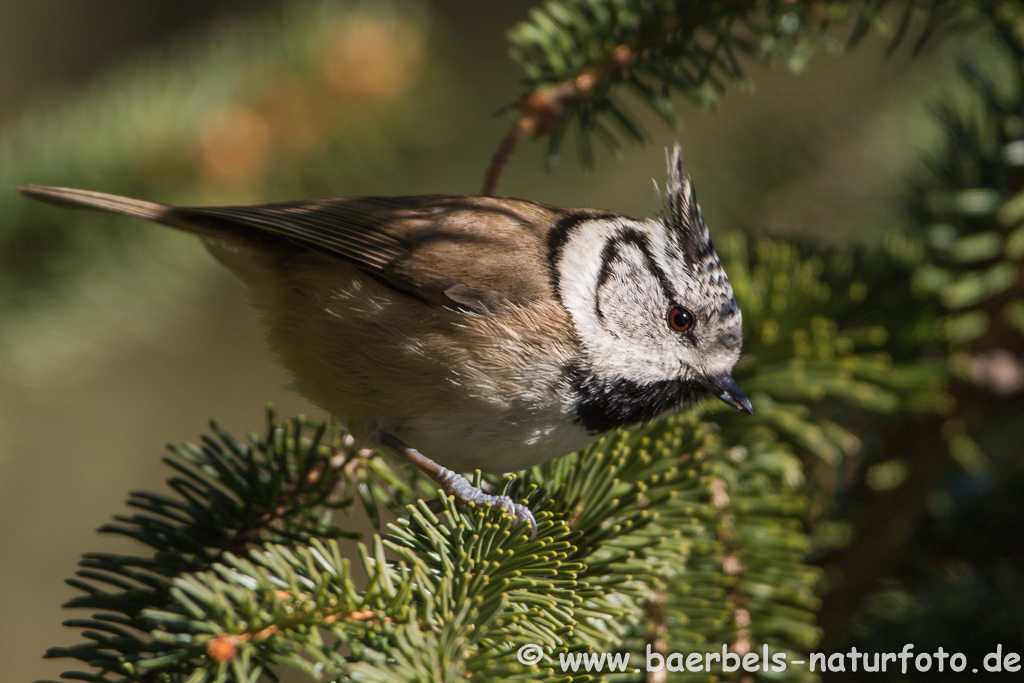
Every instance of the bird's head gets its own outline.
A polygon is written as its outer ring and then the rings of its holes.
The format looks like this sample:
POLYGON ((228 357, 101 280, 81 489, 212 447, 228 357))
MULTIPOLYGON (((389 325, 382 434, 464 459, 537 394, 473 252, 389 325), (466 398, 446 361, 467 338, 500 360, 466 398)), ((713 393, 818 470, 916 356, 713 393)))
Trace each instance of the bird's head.
POLYGON ((741 410, 752 413, 750 402, 730 376, 742 346, 742 318, 732 288, 711 241, 689 177, 682 170, 678 145, 668 157, 668 175, 660 218, 640 221, 610 214, 579 212, 568 214, 552 234, 550 257, 559 298, 570 313, 584 353, 580 362, 568 374, 577 399, 579 421, 586 429, 595 433, 652 419, 710 394, 741 410))

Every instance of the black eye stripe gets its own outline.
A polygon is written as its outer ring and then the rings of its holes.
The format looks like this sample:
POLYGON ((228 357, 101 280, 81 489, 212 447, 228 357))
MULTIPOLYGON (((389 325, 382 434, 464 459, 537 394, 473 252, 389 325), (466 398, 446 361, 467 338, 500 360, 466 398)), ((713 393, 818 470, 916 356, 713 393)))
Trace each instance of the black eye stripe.
MULTIPOLYGON (((594 312, 596 317, 603 321, 605 317, 598 293, 609 281, 613 275, 612 263, 620 256, 622 247, 628 245, 635 247, 641 254, 643 267, 654 277, 665 299, 671 302, 679 300, 671 281, 654 256, 649 236, 641 230, 616 221, 613 227, 618 229, 615 234, 605 240, 599 259, 600 263, 594 286, 594 312)), ((591 220, 614 219, 619 217, 607 213, 580 211, 566 214, 548 234, 548 260, 554 292, 557 299, 562 301, 562 294, 559 270, 562 266, 563 252, 566 244, 580 226, 591 220)))
POLYGON ((670 281, 653 256, 648 236, 638 230, 627 228, 606 240, 600 256, 600 266, 595 284, 594 295, 594 306, 595 314, 601 321, 605 317, 601 307, 599 292, 612 276, 612 264, 619 255, 621 245, 632 245, 639 250, 644 260, 644 266, 657 280, 664 296, 670 301, 675 300, 674 291, 670 281))
POLYGON ((637 247, 643 256, 647 268, 656 278, 664 295, 668 301, 678 300, 671 283, 668 277, 655 260, 652 253, 648 236, 636 229, 628 228, 621 231, 613 240, 617 239, 620 243, 631 244, 637 247))
POLYGON ((618 241, 614 239, 608 239, 602 249, 600 267, 595 286, 594 306, 596 314, 599 320, 604 320, 604 314, 601 308, 601 302, 600 291, 610 278, 612 273, 611 266, 612 262, 617 258, 619 250, 618 241))

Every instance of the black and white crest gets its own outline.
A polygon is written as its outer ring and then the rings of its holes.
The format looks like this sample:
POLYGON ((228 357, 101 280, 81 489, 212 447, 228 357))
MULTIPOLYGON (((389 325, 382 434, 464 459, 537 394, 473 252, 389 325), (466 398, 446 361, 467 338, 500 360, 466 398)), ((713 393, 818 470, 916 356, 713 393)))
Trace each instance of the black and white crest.
POLYGON ((692 262, 696 263, 712 257, 717 260, 708 229, 697 201, 692 181, 682 168, 681 149, 677 144, 670 153, 666 149, 666 158, 668 173, 664 198, 663 219, 669 229, 669 233, 678 248, 686 254, 692 262))
POLYGON ((729 282, 713 246, 690 179, 683 170, 678 145, 667 155, 668 176, 663 197, 663 211, 660 219, 638 220, 596 212, 570 214, 552 231, 549 256, 558 295, 571 315, 586 356, 572 369, 569 380, 579 402, 579 420, 588 430, 599 431, 643 421, 701 397, 726 381, 739 355, 741 343, 741 316, 729 282))
POLYGON ((738 319, 739 311, 732 290, 710 236, 708 228, 697 200, 693 182, 682 166, 681 149, 677 143, 670 154, 666 149, 666 157, 668 173, 662 219, 667 226, 678 248, 689 262, 691 270, 699 276, 703 276, 707 290, 707 296, 714 299, 722 308, 721 313, 723 318, 728 317, 728 311, 733 310, 738 319))

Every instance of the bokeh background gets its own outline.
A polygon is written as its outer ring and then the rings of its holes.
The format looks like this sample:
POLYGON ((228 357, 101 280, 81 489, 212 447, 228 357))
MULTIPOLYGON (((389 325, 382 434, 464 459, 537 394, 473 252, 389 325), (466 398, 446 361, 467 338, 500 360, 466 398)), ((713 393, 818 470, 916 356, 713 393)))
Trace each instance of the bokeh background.
MULTIPOLYGON (((125 549, 122 541, 94 534, 133 489, 159 490, 166 473, 160 462, 164 444, 198 437, 211 417, 236 434, 262 429, 267 401, 284 414, 322 414, 288 389, 288 378, 269 356, 240 286, 191 239, 158 227, 110 217, 76 217, 33 204, 14 192, 20 183, 69 184, 175 202, 257 202, 310 196, 479 192, 488 161, 510 122, 494 113, 517 97, 521 75, 507 55, 506 31, 535 3, 522 1, 426 0, 395 3, 335 3, 222 0, 206 2, 92 0, 88 3, 10 0, 0 5, 0 431, 0 671, 8 682, 56 677, 68 663, 40 659, 46 647, 78 641, 78 634, 59 626, 69 614, 59 608, 75 591, 64 584, 82 552, 125 549), (26 215, 40 224, 37 233, 24 229, 26 215)), ((886 39, 872 36, 851 55, 816 57, 803 74, 751 65, 752 88, 733 88, 712 112, 683 104, 678 131, 642 113, 653 144, 627 147, 619 157, 599 152, 595 170, 583 169, 569 146, 555 171, 545 171, 543 145, 525 142, 505 171, 498 193, 562 205, 593 205, 643 217, 657 209, 650 178, 663 178, 663 147, 678 139, 712 231, 734 230, 871 242, 900 222, 907 183, 938 134, 928 104, 959 89, 952 64, 957 51, 977 49, 969 43, 944 44, 912 59, 906 49, 886 57, 886 39)))

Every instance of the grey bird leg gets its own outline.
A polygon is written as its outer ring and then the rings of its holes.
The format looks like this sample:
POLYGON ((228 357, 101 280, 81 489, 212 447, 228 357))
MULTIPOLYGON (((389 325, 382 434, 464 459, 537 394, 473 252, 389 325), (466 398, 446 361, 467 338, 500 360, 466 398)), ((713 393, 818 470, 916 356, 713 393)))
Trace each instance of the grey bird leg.
POLYGON ((458 503, 469 503, 483 506, 502 511, 514 517, 519 522, 527 522, 531 529, 531 542, 536 539, 537 524, 531 511, 525 506, 514 502, 509 496, 488 494, 475 487, 463 476, 444 468, 389 433, 383 432, 379 435, 379 441, 400 455, 437 483, 445 493, 453 496, 458 503))

